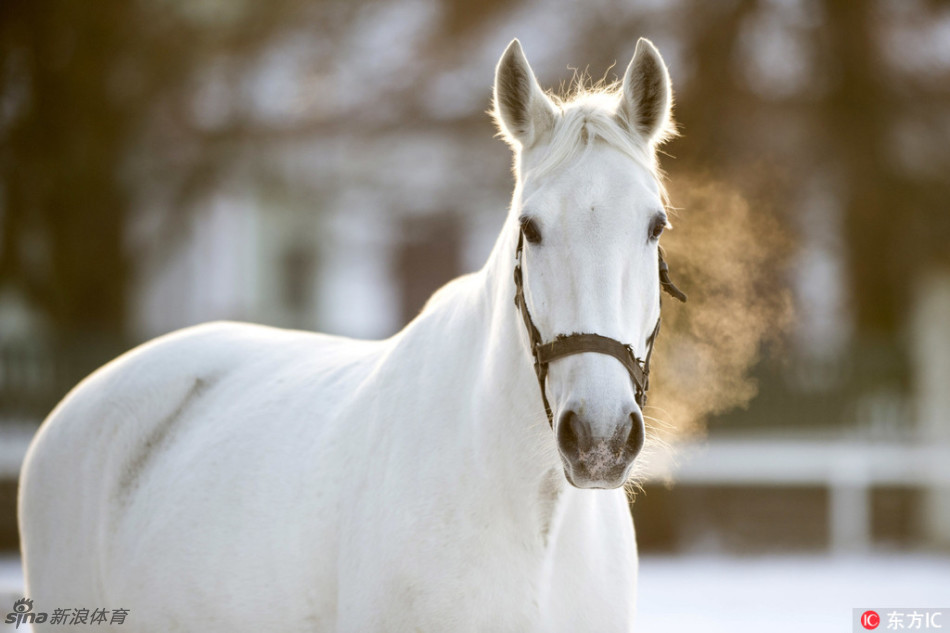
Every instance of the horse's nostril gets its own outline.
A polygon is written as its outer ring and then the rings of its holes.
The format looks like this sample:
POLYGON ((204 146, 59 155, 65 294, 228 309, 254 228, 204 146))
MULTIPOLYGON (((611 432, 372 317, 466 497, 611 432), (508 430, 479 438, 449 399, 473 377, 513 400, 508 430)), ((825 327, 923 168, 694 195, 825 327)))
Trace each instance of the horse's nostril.
POLYGON ((631 427, 626 443, 626 450, 631 459, 636 456, 643 447, 645 436, 645 429, 642 414, 638 409, 630 413, 631 427))
POLYGON ((561 415, 558 426, 558 440, 562 450, 569 453, 576 453, 589 447, 591 440, 591 431, 589 425, 583 421, 573 410, 567 410, 561 415))

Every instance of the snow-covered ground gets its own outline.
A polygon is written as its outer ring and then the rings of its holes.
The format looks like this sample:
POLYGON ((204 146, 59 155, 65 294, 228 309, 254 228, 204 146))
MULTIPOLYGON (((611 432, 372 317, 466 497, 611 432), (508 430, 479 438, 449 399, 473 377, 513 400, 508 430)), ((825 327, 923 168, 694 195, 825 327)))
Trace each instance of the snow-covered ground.
MULTIPOLYGON (((829 557, 816 555, 733 558, 718 556, 646 556, 641 559, 638 631, 645 633, 792 633, 850 633, 852 607, 903 608, 950 607, 950 555, 875 555, 867 557, 829 557)), ((0 614, 6 614, 19 594, 23 578, 18 559, 13 556, 0 557, 0 614)), ((0 623, 0 633, 14 630, 0 623)))
POLYGON ((831 557, 816 555, 733 558, 715 556, 645 557, 641 559, 639 597, 639 630, 648 633, 702 632, 707 633, 783 632, 851 633, 852 608, 864 607, 897 608, 950 607, 950 555, 877 555, 857 557, 831 557))

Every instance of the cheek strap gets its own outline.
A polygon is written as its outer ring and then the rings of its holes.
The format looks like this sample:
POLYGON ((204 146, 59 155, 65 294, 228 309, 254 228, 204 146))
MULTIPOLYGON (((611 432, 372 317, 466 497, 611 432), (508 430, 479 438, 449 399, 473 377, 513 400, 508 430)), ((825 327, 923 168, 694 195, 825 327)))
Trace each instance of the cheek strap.
MULTIPOLYGON (((553 413, 546 395, 546 378, 549 364, 558 359, 580 353, 602 353, 616 358, 628 372, 635 389, 636 402, 642 409, 646 404, 649 381, 649 364, 660 328, 659 318, 647 342, 648 347, 646 357, 641 360, 635 354, 631 345, 594 333, 559 334, 551 341, 544 343, 538 330, 533 321, 524 296, 522 266, 524 234, 519 232, 514 272, 515 292, 514 302, 520 313, 528 336, 543 404, 550 425, 553 429, 553 413)), ((686 296, 669 279, 669 268, 664 259, 663 250, 658 249, 660 282, 663 290, 678 300, 685 302, 686 296)))

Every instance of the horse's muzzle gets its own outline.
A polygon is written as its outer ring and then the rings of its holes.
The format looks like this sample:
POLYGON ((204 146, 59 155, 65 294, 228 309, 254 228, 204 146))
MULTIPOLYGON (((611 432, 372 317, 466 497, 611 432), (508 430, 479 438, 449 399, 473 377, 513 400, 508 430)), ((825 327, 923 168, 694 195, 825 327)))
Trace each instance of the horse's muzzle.
POLYGON ((594 434, 591 423, 573 410, 565 410, 558 419, 557 442, 567 479, 574 487, 607 489, 621 487, 625 482, 631 464, 643 446, 645 434, 642 414, 636 409, 615 426, 613 434, 608 437, 599 437, 594 434))

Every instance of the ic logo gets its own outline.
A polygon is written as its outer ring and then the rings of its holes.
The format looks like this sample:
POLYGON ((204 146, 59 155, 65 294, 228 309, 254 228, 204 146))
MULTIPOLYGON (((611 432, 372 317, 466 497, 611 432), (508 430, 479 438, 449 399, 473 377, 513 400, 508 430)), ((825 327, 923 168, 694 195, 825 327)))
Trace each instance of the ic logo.
POLYGON ((861 615, 860 622, 863 627, 868 630, 876 629, 880 623, 880 617, 878 613, 872 610, 868 610, 861 615))

